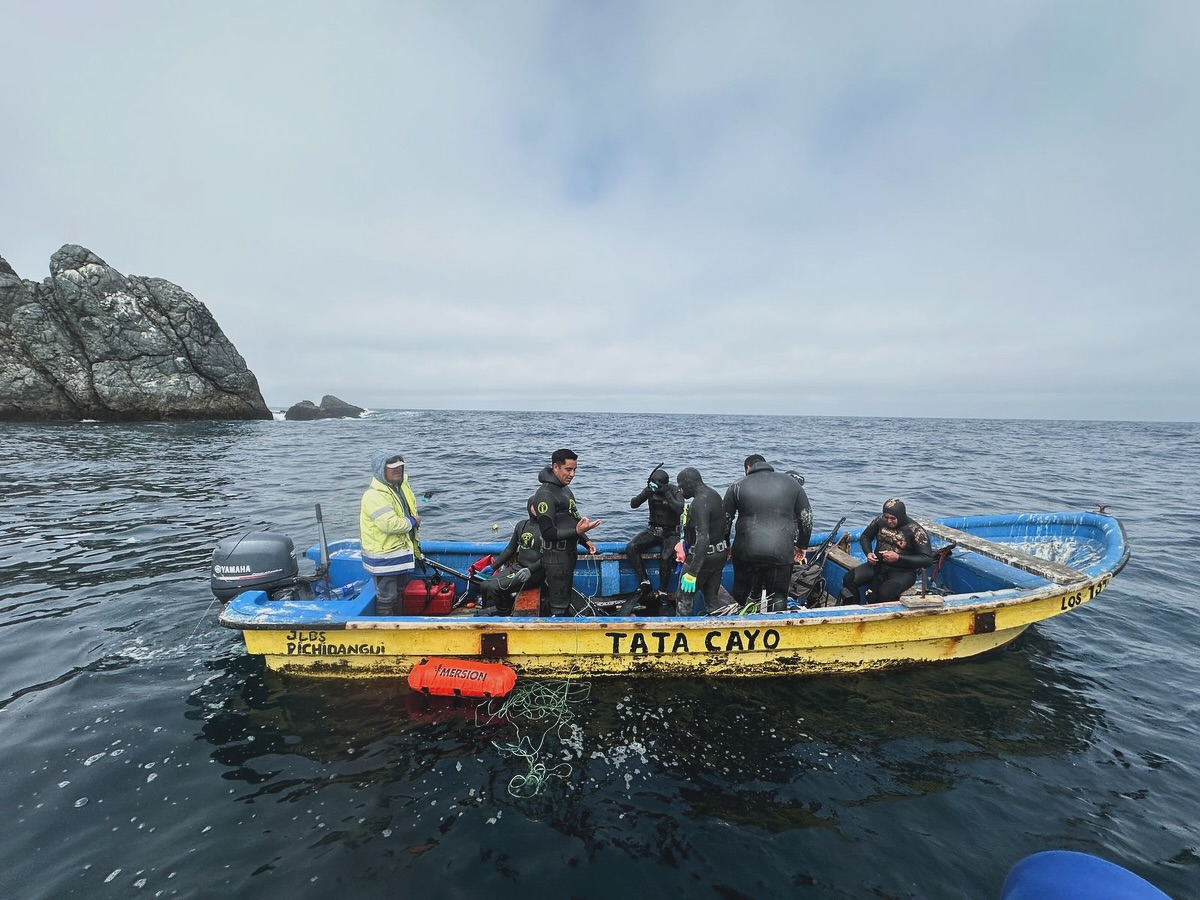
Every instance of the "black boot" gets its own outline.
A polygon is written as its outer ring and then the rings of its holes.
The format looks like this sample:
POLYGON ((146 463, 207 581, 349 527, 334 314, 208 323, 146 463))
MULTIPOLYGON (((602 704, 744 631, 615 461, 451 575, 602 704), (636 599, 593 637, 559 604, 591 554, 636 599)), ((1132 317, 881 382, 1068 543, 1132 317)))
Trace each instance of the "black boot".
POLYGON ((861 600, 856 590, 849 588, 843 587, 839 595, 839 605, 843 606, 850 605, 861 605, 861 600))

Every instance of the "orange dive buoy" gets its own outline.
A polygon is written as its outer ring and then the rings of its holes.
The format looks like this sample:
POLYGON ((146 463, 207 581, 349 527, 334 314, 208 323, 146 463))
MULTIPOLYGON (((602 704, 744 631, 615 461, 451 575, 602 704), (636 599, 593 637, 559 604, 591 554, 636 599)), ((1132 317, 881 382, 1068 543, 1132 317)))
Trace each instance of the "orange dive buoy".
POLYGON ((505 664, 446 658, 423 658, 410 671, 408 681, 410 688, 423 693, 442 696, 487 697, 499 697, 508 694, 515 684, 516 672, 505 664))

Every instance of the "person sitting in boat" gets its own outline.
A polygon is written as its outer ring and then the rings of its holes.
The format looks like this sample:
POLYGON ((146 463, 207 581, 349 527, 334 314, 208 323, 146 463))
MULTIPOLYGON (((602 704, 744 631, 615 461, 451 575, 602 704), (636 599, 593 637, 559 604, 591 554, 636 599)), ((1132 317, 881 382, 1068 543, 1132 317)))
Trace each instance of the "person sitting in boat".
POLYGON ((418 535, 421 518, 417 511, 417 500, 407 481, 403 455, 393 451, 378 451, 373 458, 373 479, 361 498, 360 517, 361 558, 364 569, 372 576, 375 587, 375 613, 383 616, 394 615, 397 600, 410 580, 417 560, 421 558, 418 535))
POLYGON ((495 572, 480 588, 483 604, 478 615, 511 615, 516 595, 523 590, 541 586, 544 581, 544 569, 542 563, 542 538, 536 519, 535 509, 532 500, 527 505, 528 517, 517 523, 507 546, 491 562, 495 572))
POLYGON ((933 564, 935 556, 925 530, 907 517, 905 504, 900 498, 892 498, 885 502, 881 513, 863 531, 859 542, 868 562, 851 569, 844 578, 839 598, 841 606, 890 602, 898 600, 903 592, 914 585, 921 570, 933 564), (860 595, 860 588, 866 586, 865 595, 860 595))
POLYGON ((777 471, 759 454, 752 454, 744 460, 745 476, 737 480, 724 495, 724 509, 731 522, 736 524, 731 553, 734 575, 731 593, 736 602, 743 605, 750 596, 764 590, 771 598, 786 598, 793 565, 803 563, 812 531, 812 511, 807 495, 799 479, 777 471))
POLYGON ((648 502, 648 526, 632 538, 625 547, 625 554, 639 581, 639 593, 644 596, 649 595, 652 588, 641 553, 656 546, 660 549, 659 577, 659 591, 669 592, 669 582, 675 566, 675 546, 679 541, 679 521, 684 509, 684 499, 678 487, 670 483, 669 472, 656 467, 647 480, 646 487, 631 499, 630 506, 635 509, 648 502))
POLYGON ((687 467, 679 472, 678 483, 683 497, 692 500, 682 514, 681 522, 683 541, 676 545, 676 559, 683 564, 679 589, 684 598, 685 608, 678 610, 678 614, 695 614, 697 595, 702 598, 704 611, 711 612, 721 605, 718 598, 724 566, 728 556, 728 521, 720 494, 704 482, 699 471, 693 467, 687 467))
POLYGON ((593 520, 579 513, 573 493, 569 486, 576 474, 578 455, 569 448, 562 448, 552 453, 551 464, 542 469, 538 477, 540 485, 532 498, 543 543, 542 559, 545 575, 545 596, 551 616, 569 616, 574 571, 580 545, 593 555, 597 547, 586 535, 601 524, 600 520, 593 520))

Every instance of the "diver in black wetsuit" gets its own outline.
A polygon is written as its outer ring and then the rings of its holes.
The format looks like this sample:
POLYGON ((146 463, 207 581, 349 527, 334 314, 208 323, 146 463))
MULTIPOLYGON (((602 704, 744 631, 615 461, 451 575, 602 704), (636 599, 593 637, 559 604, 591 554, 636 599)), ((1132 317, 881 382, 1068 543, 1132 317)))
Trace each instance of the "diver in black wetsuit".
POLYGON ((481 592, 484 604, 476 615, 510 615, 516 596, 520 591, 541 586, 544 581, 545 574, 542 562, 542 539, 531 500, 527 507, 529 517, 517 523, 507 546, 491 562, 495 573, 482 585, 481 592))
POLYGON ((630 506, 635 509, 648 501, 649 522, 647 527, 632 538, 625 547, 625 554, 640 582, 639 591, 643 594, 650 594, 651 585, 642 556, 644 551, 653 547, 660 547, 659 590, 665 593, 669 590, 669 584, 675 563, 675 546, 679 540, 679 520, 684 508, 684 499, 678 487, 670 483, 669 473, 657 467, 649 477, 645 488, 630 500, 630 506))
POLYGON ((578 457, 571 449, 563 448, 553 452, 551 465, 545 467, 538 475, 540 486, 531 498, 543 544, 542 561, 545 573, 545 594, 551 616, 562 616, 570 614, 571 593, 579 546, 583 546, 593 555, 596 551, 595 544, 587 537, 587 533, 601 524, 600 520, 592 520, 578 512, 574 496, 569 485, 576 475, 578 457))
POLYGON ((696 592, 703 597, 705 609, 708 613, 718 607, 722 573, 728 556, 728 522, 721 496, 713 489, 704 483, 698 469, 688 467, 679 472, 678 482, 682 495, 692 501, 683 514, 682 525, 684 540, 677 547, 677 560, 683 563, 679 589, 687 608, 677 611, 683 615, 690 615, 696 592))
POLYGON ((868 561, 851 570, 844 576, 839 601, 841 605, 853 605, 889 602, 897 600, 905 590, 915 584, 919 571, 933 564, 935 556, 925 530, 908 519, 904 502, 896 497, 884 503, 882 513, 863 530, 859 543, 868 561), (864 597, 860 597, 860 587, 869 584, 864 597))
POLYGON ((785 598, 794 562, 802 564, 812 531, 811 506, 799 479, 774 470, 761 455, 753 454, 744 461, 745 475, 729 488, 724 498, 724 509, 731 522, 736 521, 732 552, 734 579, 731 595, 739 603, 744 603, 751 594, 762 590, 776 598, 785 598))

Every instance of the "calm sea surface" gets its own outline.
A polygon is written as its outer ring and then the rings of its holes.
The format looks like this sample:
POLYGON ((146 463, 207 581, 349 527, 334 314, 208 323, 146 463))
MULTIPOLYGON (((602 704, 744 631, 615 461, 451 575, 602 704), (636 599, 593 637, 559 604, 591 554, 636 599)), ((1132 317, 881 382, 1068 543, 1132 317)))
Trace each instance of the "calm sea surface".
POLYGON ((454 898, 458 897, 995 898, 1010 866, 1029 853, 1058 847, 1094 853, 1132 869, 1177 899, 1200 896, 1200 622, 1195 593, 1200 553, 1200 424, 1173 424, 387 411, 356 421, 0 426, 0 811, 0 897, 454 898), (248 528, 286 531, 303 547, 316 541, 313 504, 322 504, 330 539, 357 536, 357 505, 375 448, 401 449, 417 494, 434 491, 423 507, 425 538, 505 538, 550 451, 562 445, 581 454, 575 489, 582 511, 605 520, 596 537, 623 540, 646 521, 628 502, 655 464, 694 465, 722 492, 751 451, 805 474, 818 528, 864 525, 888 496, 901 495, 912 512, 929 516, 1106 507, 1124 520, 1134 555, 1126 570, 1093 605, 1034 627, 1011 648, 982 660, 890 674, 765 681, 596 681, 578 686, 571 724, 558 732, 478 718, 474 706, 430 706, 399 681, 319 683, 274 675, 245 655, 239 634, 219 627, 206 579, 210 552, 218 539, 248 528), (541 742, 533 761, 501 751, 522 736, 541 742), (512 787, 533 765, 546 773, 532 797, 512 787))

